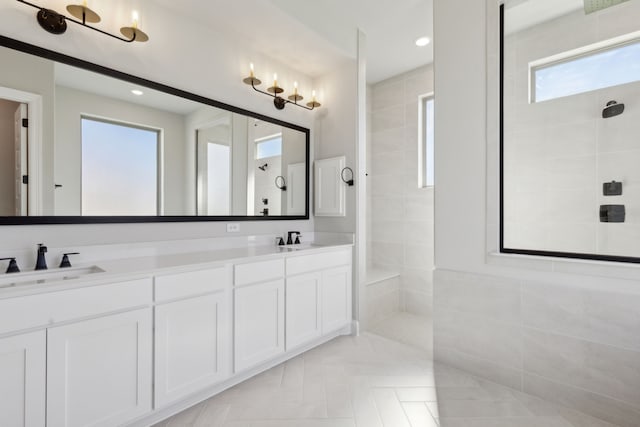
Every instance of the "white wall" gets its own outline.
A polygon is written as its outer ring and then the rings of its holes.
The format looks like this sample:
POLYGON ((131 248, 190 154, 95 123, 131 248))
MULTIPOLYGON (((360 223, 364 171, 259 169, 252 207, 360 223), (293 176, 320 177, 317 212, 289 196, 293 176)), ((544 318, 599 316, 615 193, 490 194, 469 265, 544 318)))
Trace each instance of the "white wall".
POLYGON ((14 115, 20 103, 0 99, 0 215, 5 215, 10 216, 15 214, 15 165, 14 161, 15 157, 15 144, 14 115))
MULTIPOLYGON (((436 270, 434 278, 434 327, 436 359, 527 392, 546 397, 625 427, 637 426, 640 419, 640 340, 640 322, 636 313, 640 303, 640 272, 637 267, 608 263, 569 261, 520 256, 493 255, 497 247, 498 201, 498 84, 499 80, 498 5, 495 0, 436 0, 434 4, 435 18, 435 87, 437 106, 435 111, 436 171, 435 215, 436 229, 436 270)), ((627 25, 609 15, 614 8, 601 12, 600 25, 613 29, 627 25)), ((630 2, 615 7, 628 8, 630 2)))
MULTIPOLYGON (((320 100, 323 104, 323 109, 319 110, 315 126, 316 138, 323 142, 314 146, 315 159, 323 159, 342 156, 346 156, 346 165, 356 171, 357 149, 358 140, 357 135, 358 124, 357 119, 357 61, 349 60, 329 74, 317 80, 320 91, 320 100)), ((356 232, 356 188, 359 184, 359 180, 355 180, 355 186, 346 188, 346 217, 319 217, 315 219, 317 231, 356 232)))
POLYGON ((163 206, 165 215, 188 215, 184 189, 186 180, 194 180, 193 175, 187 175, 185 168, 185 116, 82 91, 62 86, 56 86, 55 109, 56 114, 55 135, 55 156, 54 169, 55 183, 63 186, 55 191, 55 215, 80 215, 81 209, 82 141, 81 116, 95 117, 162 130, 162 163, 163 206))
POLYGON ((371 89, 372 102, 371 109, 371 155, 372 163, 369 169, 370 183, 369 188, 371 208, 368 212, 370 227, 369 240, 371 244, 372 267, 394 271, 400 275, 402 289, 401 298, 401 309, 415 314, 430 315, 432 304, 432 271, 434 263, 433 210, 433 187, 420 188, 418 184, 418 150, 419 96, 433 92, 433 66, 429 65, 408 72, 376 84, 371 89))
MULTIPOLYGON (((301 74, 274 59, 266 57, 234 39, 231 35, 217 33, 213 29, 188 20, 169 12, 158 5, 141 4, 140 12, 151 41, 145 44, 128 44, 113 40, 97 33, 73 26, 64 35, 54 36, 41 29, 35 21, 33 9, 17 2, 3 2, 0 6, 0 23, 3 35, 40 46, 155 81, 195 93, 312 129, 315 114, 299 108, 287 108, 282 111, 276 111, 268 97, 258 95, 240 80, 247 75, 249 62, 254 62, 261 76, 277 71, 281 84, 291 86, 293 80, 300 81, 300 88, 310 88, 312 82, 309 77, 301 74)), ((147 241, 196 237, 209 237, 226 235, 225 223, 207 223, 38 226, 9 226, 1 228, 0 251, 9 252, 15 249, 30 249, 41 241, 53 246, 68 246, 96 243, 147 241)), ((313 220, 306 221, 242 222, 240 234, 282 233, 291 229, 305 231, 313 230, 313 220)), ((119 23, 129 21, 131 5, 123 0, 114 0, 104 15, 104 28, 117 28, 119 23)), ((340 100, 347 99, 353 90, 339 95, 340 100)), ((26 73, 37 73, 39 67, 30 67, 26 73)), ((52 130, 52 119, 46 124, 52 130)), ((45 131, 44 135, 52 135, 53 131, 45 131)), ((63 9, 63 5, 55 3, 57 8, 63 9)), ((5 61, 0 72, 4 75, 5 61)), ((45 104, 45 111, 52 106, 45 104)), ((335 104, 337 109, 340 101, 336 100, 335 104)), ((342 124, 347 119, 338 119, 342 124)))

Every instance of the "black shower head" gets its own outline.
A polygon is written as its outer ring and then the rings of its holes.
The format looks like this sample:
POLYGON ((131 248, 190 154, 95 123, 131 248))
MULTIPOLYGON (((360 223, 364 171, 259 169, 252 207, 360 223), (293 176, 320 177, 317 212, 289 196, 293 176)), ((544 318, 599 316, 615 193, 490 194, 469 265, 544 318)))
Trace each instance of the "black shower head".
POLYGON ((266 162, 264 165, 260 166, 258 166, 259 169, 263 171, 266 171, 266 169, 268 166, 268 165, 266 162))
POLYGON ((602 112, 602 117, 606 119, 606 118, 610 118, 621 114, 624 112, 625 105, 621 103, 619 104, 615 101, 613 100, 608 102, 602 112))

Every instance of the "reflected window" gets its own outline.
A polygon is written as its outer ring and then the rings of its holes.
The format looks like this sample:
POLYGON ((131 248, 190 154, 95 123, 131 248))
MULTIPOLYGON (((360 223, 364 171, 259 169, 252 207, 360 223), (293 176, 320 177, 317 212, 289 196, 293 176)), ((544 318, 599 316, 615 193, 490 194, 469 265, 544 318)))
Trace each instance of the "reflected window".
POLYGON ((260 159, 278 156, 282 156, 282 134, 277 134, 262 138, 256 140, 256 159, 260 159))
POLYGON ((568 57, 559 61, 538 64, 531 67, 533 87, 534 92, 532 98, 533 102, 539 102, 624 84, 633 82, 640 81, 640 41, 635 41, 627 44, 610 46, 606 48, 592 49, 586 53, 575 54, 567 53, 568 57))
POLYGON ((419 112, 420 116, 419 139, 419 186, 422 187, 434 186, 434 95, 425 95, 420 98, 419 112))
POLYGON ((114 215, 133 216, 144 215, 149 216, 158 215, 159 147, 160 131, 114 122, 84 117, 81 119, 82 133, 82 214, 93 216, 110 216, 114 215))

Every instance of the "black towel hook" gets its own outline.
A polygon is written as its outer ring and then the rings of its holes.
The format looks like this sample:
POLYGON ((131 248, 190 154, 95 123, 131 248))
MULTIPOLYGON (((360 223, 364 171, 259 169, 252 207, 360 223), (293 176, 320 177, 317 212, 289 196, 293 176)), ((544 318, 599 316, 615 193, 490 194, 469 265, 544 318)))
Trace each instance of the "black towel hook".
POLYGON ((354 174, 353 170, 349 167, 346 167, 342 169, 341 174, 341 180, 349 186, 353 186, 354 184, 354 174), (351 178, 349 179, 345 179, 344 174, 345 171, 349 170, 351 174, 351 178))

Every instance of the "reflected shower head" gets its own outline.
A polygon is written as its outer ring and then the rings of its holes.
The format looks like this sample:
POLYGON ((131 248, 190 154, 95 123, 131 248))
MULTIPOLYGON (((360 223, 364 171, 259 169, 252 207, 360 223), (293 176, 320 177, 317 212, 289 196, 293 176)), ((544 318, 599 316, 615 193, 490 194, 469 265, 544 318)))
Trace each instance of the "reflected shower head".
POLYGON ((621 3, 630 0, 584 0, 584 6, 585 14, 589 14, 621 3))
POLYGON ((608 102, 602 112, 602 117, 606 119, 607 118, 609 118, 617 116, 623 113, 625 107, 623 103, 618 104, 615 100, 613 100, 608 102))
POLYGON ((267 171, 266 170, 268 166, 268 165, 266 162, 264 165, 260 166, 258 166, 259 169, 263 171, 267 171))

